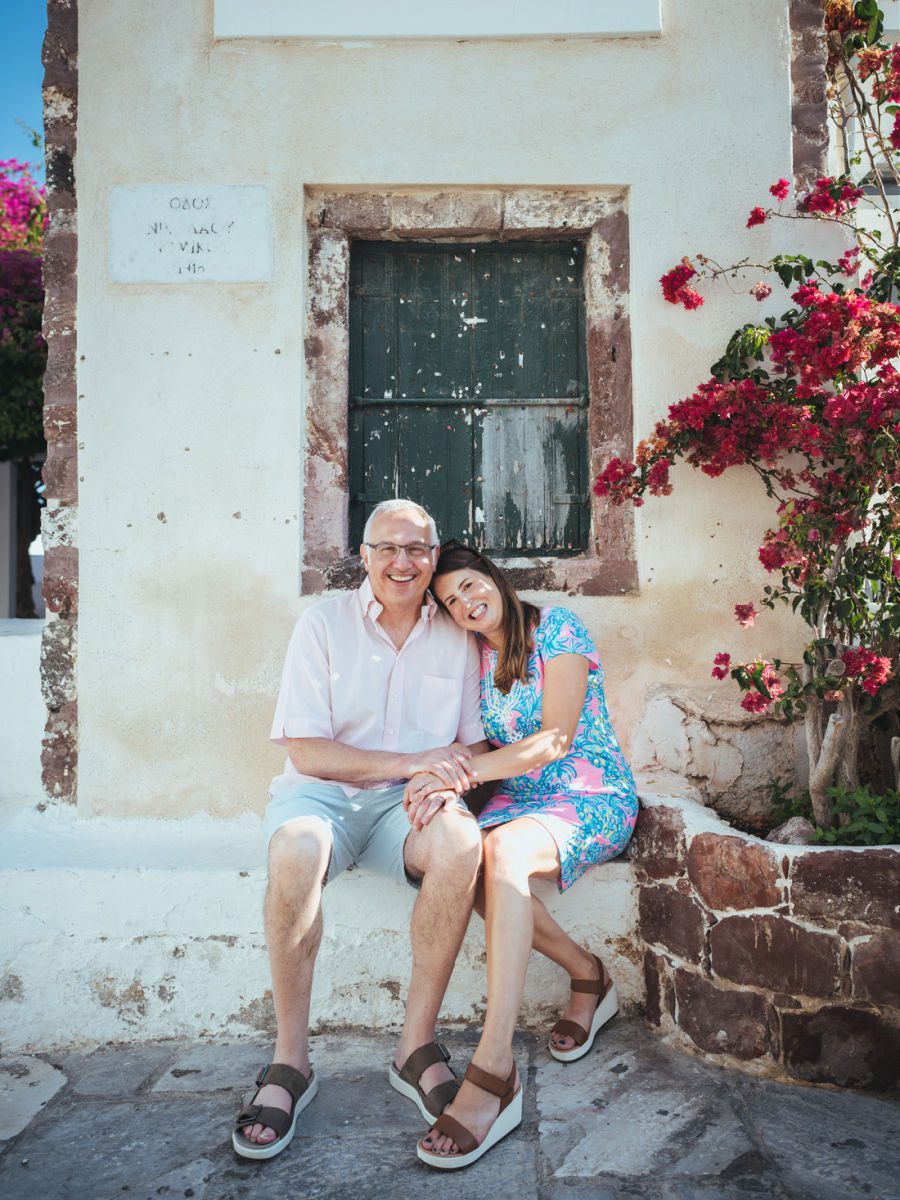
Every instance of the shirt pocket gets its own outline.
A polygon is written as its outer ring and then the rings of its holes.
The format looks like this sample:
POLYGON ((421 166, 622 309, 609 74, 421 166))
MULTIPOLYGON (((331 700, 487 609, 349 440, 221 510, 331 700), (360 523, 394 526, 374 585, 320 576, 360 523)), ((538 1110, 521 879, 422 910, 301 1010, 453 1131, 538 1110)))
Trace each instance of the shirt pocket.
POLYGON ((419 689, 418 720, 425 730, 437 736, 440 741, 448 744, 454 741, 458 732, 462 703, 463 681, 434 675, 422 675, 419 689))

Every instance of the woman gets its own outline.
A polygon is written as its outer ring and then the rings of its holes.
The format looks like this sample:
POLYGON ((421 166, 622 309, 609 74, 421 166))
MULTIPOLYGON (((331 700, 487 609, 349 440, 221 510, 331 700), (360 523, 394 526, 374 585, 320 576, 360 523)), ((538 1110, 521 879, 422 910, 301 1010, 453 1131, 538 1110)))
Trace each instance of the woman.
MULTIPOLYGON (((448 1170, 471 1164, 521 1122, 522 1096, 512 1055, 512 1040, 522 996, 531 946, 567 970, 573 983, 567 1011, 551 1032, 549 1052, 560 1061, 573 1061, 588 1052, 599 1028, 617 1012, 616 990, 601 961, 569 938, 530 890, 531 879, 556 879, 561 892, 572 886, 588 866, 619 855, 632 833, 638 809, 634 780, 618 746, 604 703, 601 666, 589 633, 576 615, 562 607, 537 608, 520 599, 497 566, 473 550, 452 541, 443 548, 431 587, 437 599, 459 626, 478 635, 481 656, 482 718, 487 737, 497 749, 473 757, 470 774, 479 781, 504 780, 477 820, 485 832, 483 895, 478 906, 486 925, 488 997, 484 1031, 458 1094, 416 1149, 421 1160, 448 1170)), ((407 787, 407 806, 413 823, 427 821, 448 796, 440 779, 419 775, 407 787)))

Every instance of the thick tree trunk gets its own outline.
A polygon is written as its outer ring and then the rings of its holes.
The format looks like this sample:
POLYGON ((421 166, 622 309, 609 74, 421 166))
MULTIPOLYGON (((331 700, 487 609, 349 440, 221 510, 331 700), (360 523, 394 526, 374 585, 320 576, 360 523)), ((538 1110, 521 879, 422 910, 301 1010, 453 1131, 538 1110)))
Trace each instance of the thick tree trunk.
POLYGON ((818 722, 821 704, 809 704, 806 715, 810 771, 809 787, 814 817, 817 824, 826 829, 833 825, 833 813, 832 802, 827 793, 828 788, 832 785, 836 768, 842 752, 847 733, 847 723, 841 715, 835 713, 830 716, 818 755, 814 756, 812 747, 818 743, 818 722), (810 737, 809 725, 811 718, 816 722, 815 737, 810 737))

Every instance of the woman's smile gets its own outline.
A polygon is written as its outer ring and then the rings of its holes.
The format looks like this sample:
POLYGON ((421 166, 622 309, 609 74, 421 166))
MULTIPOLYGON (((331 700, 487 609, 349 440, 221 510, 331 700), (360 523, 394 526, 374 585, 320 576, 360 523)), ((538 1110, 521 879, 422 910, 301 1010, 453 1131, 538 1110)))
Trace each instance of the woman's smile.
POLYGON ((438 577, 435 582, 435 592, 455 622, 462 628, 475 630, 494 645, 498 635, 502 636, 504 617, 503 600, 499 590, 490 578, 476 571, 458 570, 438 577))

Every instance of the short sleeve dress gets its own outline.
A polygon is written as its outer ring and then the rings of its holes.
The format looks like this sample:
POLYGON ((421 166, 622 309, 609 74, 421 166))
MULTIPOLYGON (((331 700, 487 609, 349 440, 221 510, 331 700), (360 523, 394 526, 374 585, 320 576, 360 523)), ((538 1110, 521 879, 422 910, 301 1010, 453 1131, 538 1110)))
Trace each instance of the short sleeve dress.
POLYGON ((486 829, 525 816, 543 823, 557 843, 561 867, 558 890, 567 890, 589 866, 620 855, 632 834, 638 813, 638 802, 633 775, 623 756, 609 718, 604 695, 602 666, 592 640, 582 621, 569 610, 556 606, 543 609, 534 636, 534 647, 528 663, 527 682, 515 681, 506 696, 493 685, 498 654, 480 638, 482 718, 486 736, 495 747, 517 742, 541 729, 545 663, 559 654, 582 654, 589 662, 589 676, 583 709, 570 750, 563 759, 503 782, 478 817, 479 826, 486 829))

